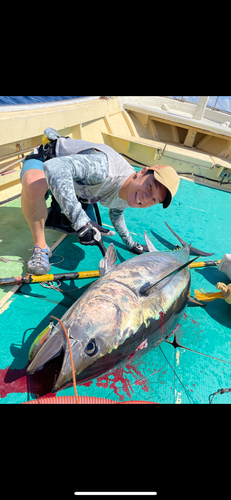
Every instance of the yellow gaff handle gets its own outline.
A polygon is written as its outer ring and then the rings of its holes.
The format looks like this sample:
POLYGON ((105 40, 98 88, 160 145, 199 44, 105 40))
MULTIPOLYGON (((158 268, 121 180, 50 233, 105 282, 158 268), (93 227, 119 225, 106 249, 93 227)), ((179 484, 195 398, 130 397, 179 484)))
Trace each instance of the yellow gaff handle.
POLYGON ((194 262, 189 265, 189 268, 200 268, 204 267, 215 266, 220 265, 218 264, 222 261, 220 260, 215 260, 213 261, 209 261, 205 262, 207 261, 201 262, 194 262))
POLYGON ((49 274, 37 276, 33 275, 30 275, 26 277, 25 282, 30 283, 37 283, 51 281, 63 280, 80 279, 96 277, 99 277, 100 275, 98 270, 92 270, 94 271, 81 272, 71 273, 49 274))
POLYGON ((88 278, 95 277, 99 277, 100 275, 99 271, 97 270, 94 271, 82 272, 77 273, 79 274, 78 279, 88 278))
POLYGON ((54 281, 54 275, 50 274, 46 274, 48 275, 42 275, 38 276, 32 275, 30 277, 30 283, 37 283, 50 281, 54 281))

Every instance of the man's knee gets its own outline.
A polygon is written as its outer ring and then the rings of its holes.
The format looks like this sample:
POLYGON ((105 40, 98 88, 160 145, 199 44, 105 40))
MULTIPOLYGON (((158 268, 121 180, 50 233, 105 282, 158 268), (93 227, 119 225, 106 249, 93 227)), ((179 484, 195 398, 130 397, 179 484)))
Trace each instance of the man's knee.
POLYGON ((25 172, 22 178, 22 195, 24 199, 31 203, 33 202, 36 203, 45 197, 48 187, 44 172, 37 170, 32 170, 25 172))

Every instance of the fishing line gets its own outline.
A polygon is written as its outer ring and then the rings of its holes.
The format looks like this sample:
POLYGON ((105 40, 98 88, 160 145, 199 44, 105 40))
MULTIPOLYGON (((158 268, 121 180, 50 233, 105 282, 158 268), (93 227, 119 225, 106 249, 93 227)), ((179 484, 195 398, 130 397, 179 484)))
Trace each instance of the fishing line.
POLYGON ((180 214, 181 198, 182 182, 180 181, 179 197, 179 201, 178 206, 179 206, 178 215, 178 233, 180 230, 180 214))
MULTIPOLYGON (((188 391, 181 380, 180 379, 179 377, 172 366, 171 365, 168 359, 164 353, 160 345, 159 348, 160 349, 162 353, 175 375, 178 379, 180 383, 183 387, 189 400, 191 399, 193 404, 194 404, 194 401, 192 397, 188 392, 188 391)), ((191 400, 190 403, 191 405, 191 400)))
POLYGON ((50 258, 55 257, 61 257, 62 260, 59 261, 54 263, 55 262, 50 262, 51 265, 55 265, 55 266, 59 264, 65 260, 66 259, 62 256, 58 254, 52 254, 52 257, 50 258))
POLYGON ((64 332, 66 337, 69 349, 69 353, 71 362, 72 373, 73 381, 73 386, 75 394, 76 402, 77 405, 79 403, 78 398, 77 390, 76 385, 76 381, 74 365, 72 353, 71 346, 68 334, 65 327, 63 323, 59 318, 53 316, 53 315, 51 316, 50 317, 50 321, 51 323, 51 318, 56 319, 60 324, 63 329, 64 332))

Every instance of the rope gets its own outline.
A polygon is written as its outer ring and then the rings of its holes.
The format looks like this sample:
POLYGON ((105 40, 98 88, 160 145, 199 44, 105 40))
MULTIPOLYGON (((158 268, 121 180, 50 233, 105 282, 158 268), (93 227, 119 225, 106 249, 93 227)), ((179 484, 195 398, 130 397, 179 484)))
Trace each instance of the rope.
POLYGON ((25 262, 24 260, 20 260, 10 259, 2 257, 0 257, 0 261, 3 261, 4 263, 13 262, 17 262, 21 263, 25 262))
MULTIPOLYGON (((19 260, 11 259, 3 257, 0 257, 0 261, 2 261, 6 263, 10 262, 14 262, 25 263, 26 261, 21 259, 19 260)), ((54 265, 55 265, 55 266, 64 261, 64 257, 58 254, 53 254, 52 257, 61 257, 62 260, 59 261, 55 263, 53 262, 49 264, 54 265)))
MULTIPOLYGON (((50 282, 48 282, 38 283, 45 288, 49 289, 53 289, 67 295, 69 297, 75 302, 76 300, 76 298, 67 292, 60 288, 59 288, 61 285, 61 281, 60 284, 56 286, 54 285, 54 281, 50 282)), ((71 291, 79 290, 76 288, 72 290, 71 291)))
POLYGON ((73 381, 74 393, 75 391, 76 404, 79 404, 78 397, 76 386, 76 381, 74 365, 72 353, 70 341, 65 327, 61 320, 59 318, 52 316, 50 316, 50 320, 51 322, 51 318, 56 319, 60 324, 63 329, 64 332, 68 343, 69 351, 71 362, 72 371, 73 381))
POLYGON ((212 404, 213 399, 216 395, 225 393, 230 392, 231 392, 231 388, 224 388, 226 389, 221 389, 217 391, 209 396, 209 404, 212 404))

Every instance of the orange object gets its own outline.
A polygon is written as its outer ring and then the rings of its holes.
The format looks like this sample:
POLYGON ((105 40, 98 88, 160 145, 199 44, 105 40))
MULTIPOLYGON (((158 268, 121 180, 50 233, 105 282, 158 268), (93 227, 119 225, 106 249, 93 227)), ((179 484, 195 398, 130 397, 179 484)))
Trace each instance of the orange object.
MULTIPOLYGON (((130 401, 120 402, 103 398, 84 396, 78 396, 78 403, 81 404, 158 404, 158 403, 146 401, 130 401)), ((41 397, 37 399, 30 401, 22 403, 23 404, 76 404, 76 397, 74 396, 59 396, 57 397, 41 397)))

